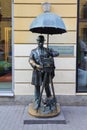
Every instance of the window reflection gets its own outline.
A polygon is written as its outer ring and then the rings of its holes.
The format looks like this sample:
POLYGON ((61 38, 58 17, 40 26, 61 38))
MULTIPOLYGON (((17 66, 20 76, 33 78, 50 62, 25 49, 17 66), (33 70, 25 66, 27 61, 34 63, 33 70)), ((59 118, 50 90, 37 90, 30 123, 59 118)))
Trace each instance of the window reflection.
POLYGON ((8 90, 12 88, 12 50, 11 35, 11 21, 12 23, 11 18, 11 0, 0 0, 0 91, 3 90, 8 90))
POLYGON ((79 27, 78 42, 78 46, 77 44, 78 48, 78 84, 77 91, 80 92, 87 92, 87 1, 85 0, 80 0, 79 3, 79 27))

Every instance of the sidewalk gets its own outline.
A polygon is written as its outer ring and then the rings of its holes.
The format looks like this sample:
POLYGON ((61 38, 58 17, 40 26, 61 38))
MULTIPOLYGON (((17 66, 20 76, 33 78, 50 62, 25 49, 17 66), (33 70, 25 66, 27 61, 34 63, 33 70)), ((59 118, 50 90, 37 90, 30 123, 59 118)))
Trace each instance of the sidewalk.
POLYGON ((14 105, 10 106, 6 105, 1 105, 0 108, 0 130, 54 130, 52 129, 57 130, 87 130, 87 106, 83 107, 83 106, 74 107, 76 106, 62 106, 61 109, 63 112, 66 122, 66 124, 24 124, 23 121, 23 117, 25 110, 27 106, 21 105, 14 105))

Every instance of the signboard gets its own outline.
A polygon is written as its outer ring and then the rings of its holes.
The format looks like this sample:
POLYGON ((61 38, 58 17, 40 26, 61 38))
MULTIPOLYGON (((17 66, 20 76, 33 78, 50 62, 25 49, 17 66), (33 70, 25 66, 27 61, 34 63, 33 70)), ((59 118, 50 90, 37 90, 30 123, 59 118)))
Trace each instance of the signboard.
POLYGON ((61 56, 74 56, 74 46, 49 46, 49 48, 51 48, 56 51, 60 53, 58 54, 61 56))

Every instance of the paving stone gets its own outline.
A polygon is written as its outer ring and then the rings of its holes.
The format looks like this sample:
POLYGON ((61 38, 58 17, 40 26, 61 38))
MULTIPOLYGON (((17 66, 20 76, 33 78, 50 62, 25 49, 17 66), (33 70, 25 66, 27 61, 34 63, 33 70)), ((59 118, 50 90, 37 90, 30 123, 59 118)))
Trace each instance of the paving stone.
MULTIPOLYGON (((12 106, 4 105, 5 106, 0 105, 0 130, 87 130, 87 106, 83 107, 83 106, 76 107, 68 106, 61 107, 63 114, 64 117, 66 121, 66 124, 38 124, 33 123, 31 124, 24 124, 24 117, 28 117, 28 118, 25 119, 29 119, 28 110, 27 112, 28 106, 16 105, 12 106)), ((36 121, 36 118, 35 119, 36 121)))
POLYGON ((14 129, 23 130, 20 128, 24 127, 21 125, 24 123, 21 122, 24 109, 24 106, 8 106, 4 105, 6 106, 0 106, 0 130, 16 130, 14 129))

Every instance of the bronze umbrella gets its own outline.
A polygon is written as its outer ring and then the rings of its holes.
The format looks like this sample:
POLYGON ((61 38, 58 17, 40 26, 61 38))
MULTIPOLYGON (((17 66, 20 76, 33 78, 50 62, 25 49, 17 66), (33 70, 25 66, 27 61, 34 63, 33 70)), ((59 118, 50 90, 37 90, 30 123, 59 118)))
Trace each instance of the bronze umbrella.
MULTIPOLYGON (((47 35, 47 46, 48 48, 49 38, 49 34, 52 34, 50 35, 55 34, 61 34, 66 32, 66 28, 63 21, 61 17, 54 13, 51 13, 48 8, 45 8, 45 9, 44 13, 41 14, 34 19, 31 24, 29 30, 30 31, 34 33, 48 34, 47 35)), ((50 4, 46 2, 45 4, 44 2, 45 6, 47 6, 50 4)))

